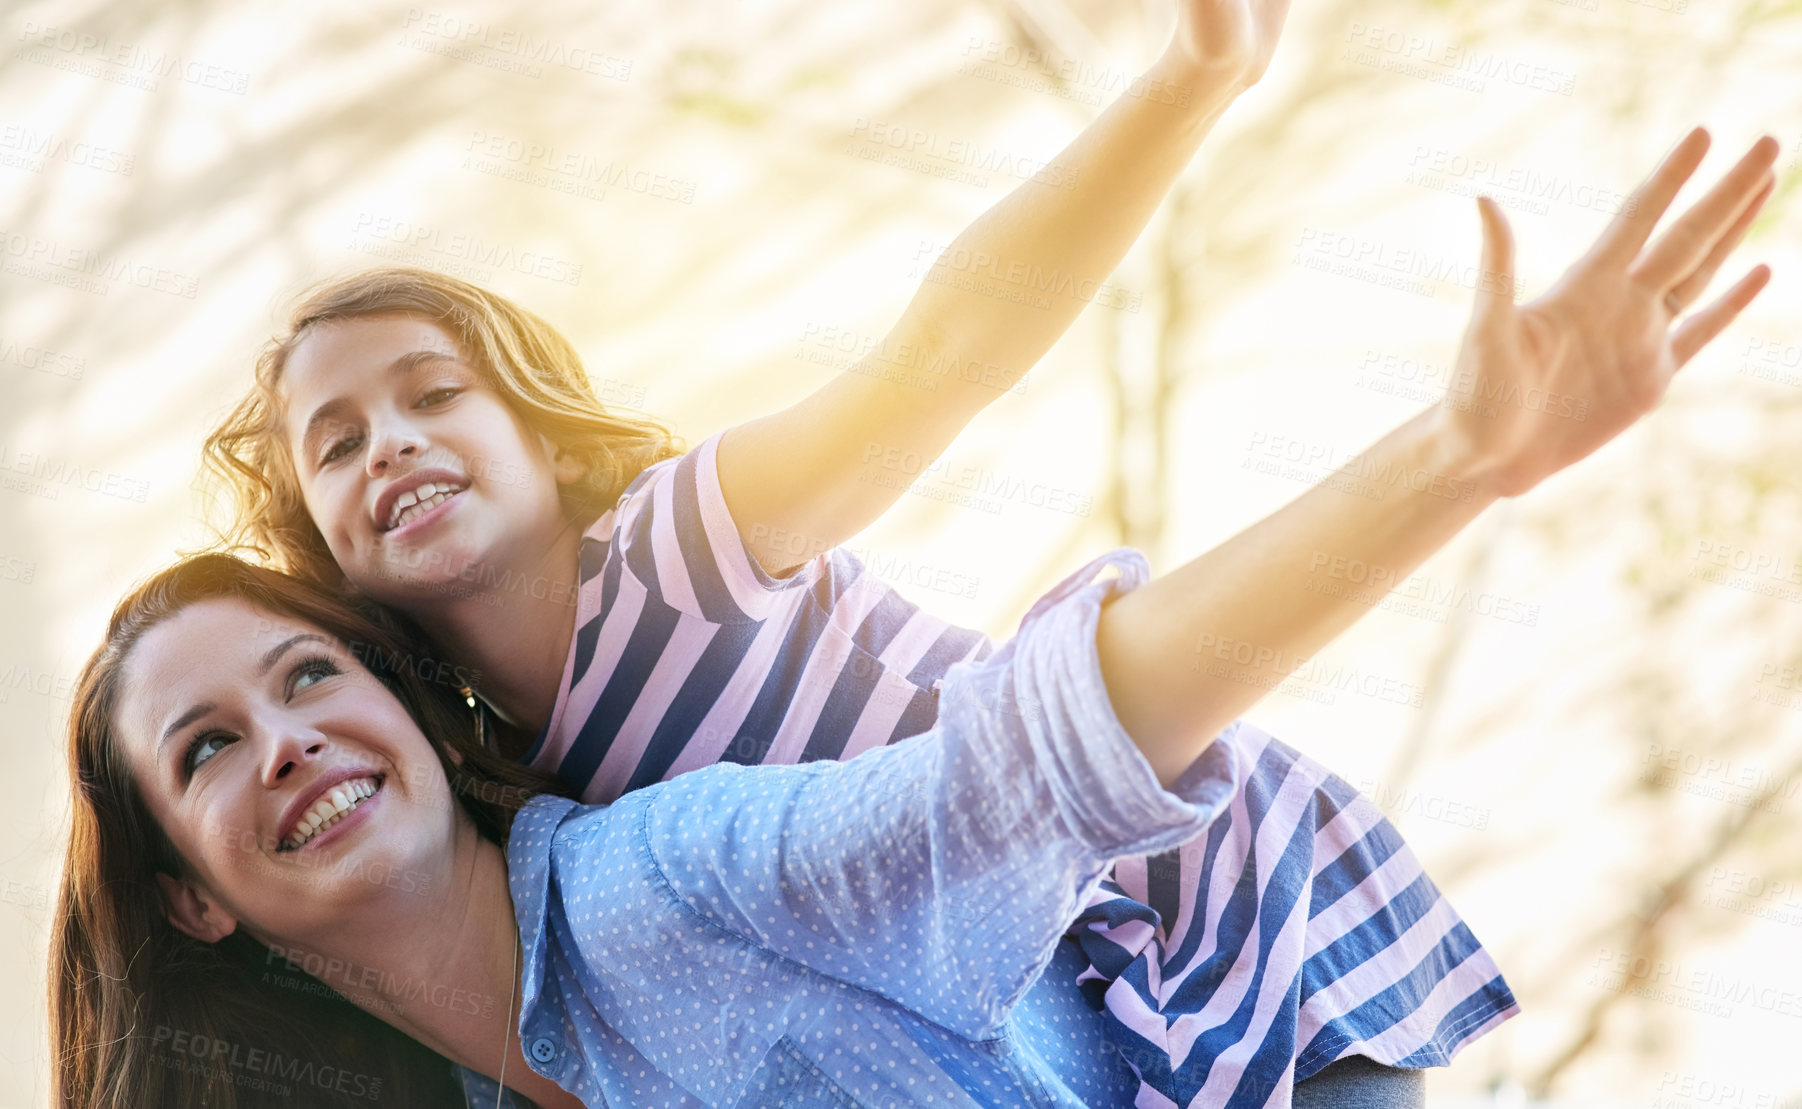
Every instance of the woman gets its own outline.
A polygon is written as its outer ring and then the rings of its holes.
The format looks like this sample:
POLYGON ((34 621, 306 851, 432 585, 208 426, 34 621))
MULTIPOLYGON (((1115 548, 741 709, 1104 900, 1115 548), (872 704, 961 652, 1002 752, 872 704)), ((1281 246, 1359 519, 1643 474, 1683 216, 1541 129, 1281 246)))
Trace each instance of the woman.
MULTIPOLYGON (((246 932, 280 961, 307 967, 355 1003, 460 1064, 501 1079, 539 1104, 907 1104, 982 1095, 1010 1104, 1085 1104, 1058 1072, 1089 1081, 1117 1066, 1008 1019, 1055 949, 1070 911, 1113 858, 1162 848, 1203 831, 1235 791, 1237 762, 1215 744, 1166 792, 1108 712, 1091 644, 1102 592, 1072 579, 1038 607, 1009 649, 947 682, 945 722, 929 734, 856 760, 780 768, 717 766, 595 808, 541 797, 517 812, 504 858, 498 828, 458 793, 524 799, 520 780, 480 775, 468 740, 434 743, 424 727, 469 735, 453 691, 412 680, 386 686, 360 658, 405 658, 400 646, 320 591, 217 554, 178 564, 126 599, 80 688, 75 773, 99 813, 127 812, 160 868, 153 879, 170 927, 203 945, 246 932), (515 959, 525 968, 517 1000, 512 993, 515 959)), ((186 1028, 148 988, 127 1007, 152 1028, 148 1069, 186 1028)), ((134 916, 154 917, 150 875, 105 865, 139 893, 134 916)), ((59 1028, 84 1007, 78 977, 59 1005, 59 1028)), ((327 1050, 319 1065, 358 1075, 358 1058, 327 1050)), ((93 855, 108 865, 124 842, 101 843, 93 855)), ((1143 578, 1142 562, 1122 560, 1127 583, 1143 578)), ((59 944, 64 972, 83 963, 59 944)))

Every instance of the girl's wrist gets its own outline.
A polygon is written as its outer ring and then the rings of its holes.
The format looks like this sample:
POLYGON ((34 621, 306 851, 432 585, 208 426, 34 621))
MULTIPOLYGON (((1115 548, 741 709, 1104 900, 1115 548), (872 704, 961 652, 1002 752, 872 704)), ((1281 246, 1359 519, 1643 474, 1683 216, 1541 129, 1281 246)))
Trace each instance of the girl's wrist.
POLYGON ((1135 95, 1152 102, 1190 113, 1199 118, 1215 115, 1229 105, 1250 83, 1244 80, 1241 72, 1203 64, 1194 58, 1181 42, 1173 39, 1163 54, 1123 95, 1135 95))
POLYGON ((1473 497, 1487 503, 1518 493, 1509 488, 1508 461, 1484 443, 1452 407, 1437 405, 1420 413, 1415 422, 1433 460, 1432 467, 1472 493, 1473 497))

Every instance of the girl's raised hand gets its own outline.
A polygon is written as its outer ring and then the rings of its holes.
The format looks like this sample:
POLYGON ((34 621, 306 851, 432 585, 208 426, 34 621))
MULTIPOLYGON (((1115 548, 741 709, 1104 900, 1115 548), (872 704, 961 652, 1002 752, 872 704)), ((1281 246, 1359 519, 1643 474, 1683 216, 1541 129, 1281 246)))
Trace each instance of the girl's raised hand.
POLYGON ((1499 207, 1486 196, 1478 200, 1484 235, 1483 261, 1474 310, 1459 354, 1457 381, 1470 389, 1467 403, 1438 410, 1453 435, 1477 461, 1483 478, 1499 496, 1519 496, 1550 475, 1593 452, 1657 405, 1677 370, 1735 319, 1769 281, 1769 267, 1756 266, 1721 296, 1677 324, 1742 238, 1773 189, 1778 143, 1763 136, 1709 192, 1647 247, 1651 233, 1709 148, 1709 135, 1700 127, 1686 137, 1634 194, 1591 249, 1545 295, 1518 307, 1514 302, 1514 252, 1511 234, 1499 207))
POLYGON ((1166 57, 1192 69, 1197 83, 1239 91, 1256 83, 1267 69, 1277 45, 1291 0, 1178 0, 1178 26, 1166 57))

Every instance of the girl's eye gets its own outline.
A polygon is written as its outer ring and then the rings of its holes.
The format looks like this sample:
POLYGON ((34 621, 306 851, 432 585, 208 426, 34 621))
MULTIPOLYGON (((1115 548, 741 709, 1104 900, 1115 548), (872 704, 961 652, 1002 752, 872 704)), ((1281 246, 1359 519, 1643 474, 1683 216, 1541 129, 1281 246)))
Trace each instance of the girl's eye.
POLYGON ((423 407, 435 407, 447 402, 459 394, 461 390, 453 387, 441 387, 427 392, 420 398, 419 405, 423 407))
POLYGON ((236 737, 224 732, 216 731, 207 731, 196 736, 187 749, 184 755, 183 765, 190 776, 216 752, 215 744, 222 746, 227 743, 235 741, 236 737))
POLYGON ((328 446, 318 461, 320 466, 328 465, 343 457, 360 444, 360 437, 351 435, 335 441, 328 446))

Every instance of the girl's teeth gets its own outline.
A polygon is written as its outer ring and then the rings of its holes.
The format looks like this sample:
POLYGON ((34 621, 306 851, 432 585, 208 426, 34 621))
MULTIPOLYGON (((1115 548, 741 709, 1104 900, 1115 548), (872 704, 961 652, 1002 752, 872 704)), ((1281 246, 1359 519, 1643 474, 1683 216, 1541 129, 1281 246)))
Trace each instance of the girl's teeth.
POLYGON ((392 527, 397 528, 417 516, 429 511, 445 501, 458 490, 448 486, 437 486, 432 483, 426 483, 414 491, 402 494, 396 501, 397 510, 392 527))

